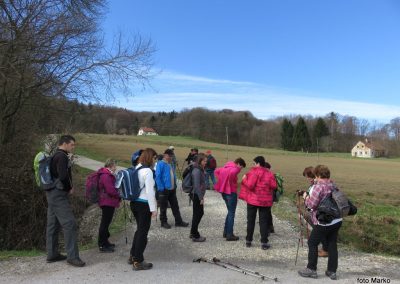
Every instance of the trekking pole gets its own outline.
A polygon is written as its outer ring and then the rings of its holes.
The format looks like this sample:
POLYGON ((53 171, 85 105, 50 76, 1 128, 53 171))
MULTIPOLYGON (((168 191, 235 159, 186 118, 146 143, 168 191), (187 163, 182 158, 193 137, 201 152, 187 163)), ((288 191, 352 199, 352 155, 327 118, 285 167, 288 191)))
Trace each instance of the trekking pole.
POLYGON ((295 267, 297 264, 298 255, 300 243, 300 238, 299 238, 297 246, 297 249, 295 261, 295 267))
POLYGON ((125 236, 126 244, 128 244, 127 239, 127 220, 126 207, 126 203, 127 202, 123 201, 124 205, 124 212, 125 228, 125 236))
POLYGON ((276 282, 278 282, 278 278, 276 277, 273 278, 262 274, 256 271, 253 271, 249 269, 242 267, 238 265, 233 264, 229 262, 225 262, 215 257, 211 260, 215 263, 219 263, 231 266, 236 268, 247 272, 250 273, 257 275, 261 276, 259 277, 264 277, 264 279, 267 279, 272 280, 276 282))
POLYGON ((239 269, 232 267, 216 262, 210 261, 204 258, 197 258, 199 259, 194 259, 193 262, 199 262, 197 263, 203 262, 218 266, 226 269, 242 273, 243 274, 251 276, 258 278, 262 280, 265 280, 265 277, 260 275, 249 272, 247 272, 241 269, 239 269))
POLYGON ((303 236, 302 238, 303 231, 302 233, 303 229, 303 224, 301 220, 301 216, 302 216, 300 208, 300 195, 297 195, 298 199, 297 206, 299 217, 299 221, 300 237, 302 247, 304 246, 303 241, 303 236))

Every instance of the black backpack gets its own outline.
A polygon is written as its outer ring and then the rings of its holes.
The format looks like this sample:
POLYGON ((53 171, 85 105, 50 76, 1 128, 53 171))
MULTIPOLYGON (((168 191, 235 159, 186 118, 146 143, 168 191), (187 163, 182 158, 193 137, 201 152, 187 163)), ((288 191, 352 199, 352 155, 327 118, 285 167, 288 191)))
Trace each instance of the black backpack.
POLYGON ((188 193, 192 193, 193 189, 192 178, 193 165, 190 165, 183 171, 182 176, 183 180, 182 181, 182 188, 183 192, 188 193))

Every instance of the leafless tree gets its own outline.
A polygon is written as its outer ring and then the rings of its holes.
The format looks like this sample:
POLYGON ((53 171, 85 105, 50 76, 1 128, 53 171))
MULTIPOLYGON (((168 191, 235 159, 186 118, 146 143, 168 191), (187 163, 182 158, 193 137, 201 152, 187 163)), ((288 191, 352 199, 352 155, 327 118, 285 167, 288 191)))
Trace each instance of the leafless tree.
POLYGON ((121 34, 116 36, 113 45, 108 50, 105 46, 99 28, 99 22, 105 10, 106 0, 0 0, 0 145, 7 143, 12 139, 15 128, 15 119, 22 106, 36 96, 47 96, 87 99, 107 100, 113 96, 113 91, 117 90, 129 94, 129 85, 145 87, 152 76, 152 56, 155 51, 152 41, 138 35, 133 38, 125 40, 121 34))

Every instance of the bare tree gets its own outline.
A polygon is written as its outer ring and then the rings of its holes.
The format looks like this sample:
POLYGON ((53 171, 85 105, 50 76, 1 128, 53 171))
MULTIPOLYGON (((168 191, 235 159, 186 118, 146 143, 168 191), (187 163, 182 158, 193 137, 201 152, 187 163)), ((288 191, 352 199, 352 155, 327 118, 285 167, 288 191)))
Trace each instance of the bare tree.
POLYGON ((101 36, 98 23, 105 9, 106 0, 1 0, 0 5, 0 145, 8 142, 12 139, 15 128, 15 118, 23 105, 31 98, 35 96, 48 96, 99 100, 112 98, 114 89, 122 90, 125 94, 129 94, 128 84, 146 86, 151 77, 152 57, 155 49, 150 39, 145 39, 138 35, 130 40, 123 40, 122 35, 116 36, 113 45, 109 50, 105 48, 101 36))

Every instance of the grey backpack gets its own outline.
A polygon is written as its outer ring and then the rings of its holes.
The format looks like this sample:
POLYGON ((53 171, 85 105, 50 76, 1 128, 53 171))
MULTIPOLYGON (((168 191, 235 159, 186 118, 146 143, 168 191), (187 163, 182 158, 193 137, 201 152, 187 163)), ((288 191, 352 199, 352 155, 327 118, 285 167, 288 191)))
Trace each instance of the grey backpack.
POLYGON ((193 165, 189 165, 184 171, 182 175, 183 178, 182 183, 182 188, 183 192, 188 193, 192 193, 193 189, 192 178, 193 165))

